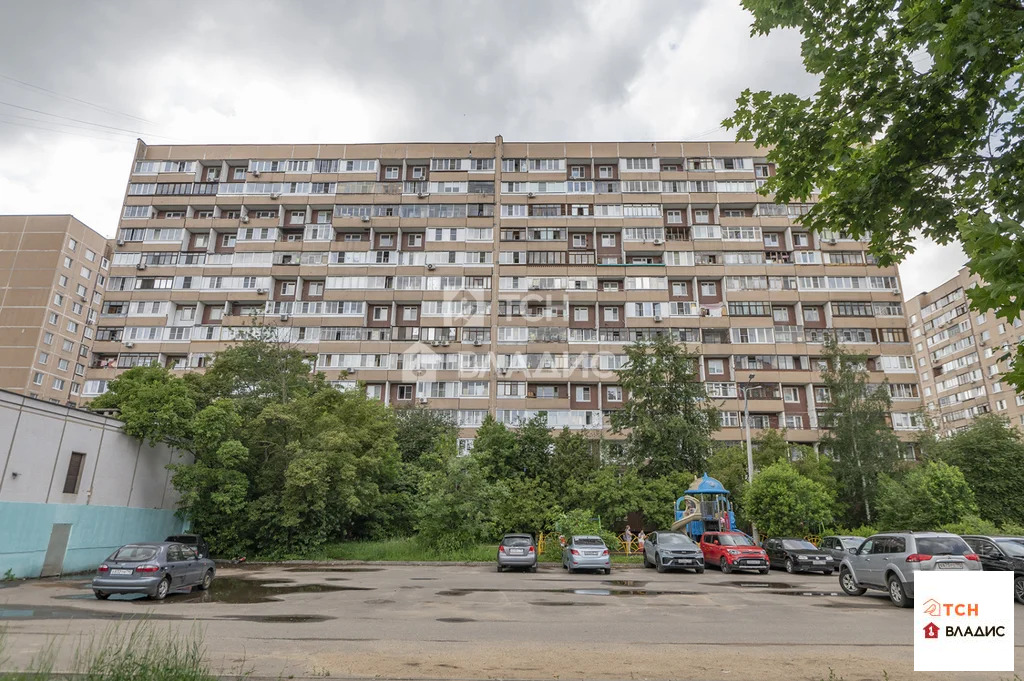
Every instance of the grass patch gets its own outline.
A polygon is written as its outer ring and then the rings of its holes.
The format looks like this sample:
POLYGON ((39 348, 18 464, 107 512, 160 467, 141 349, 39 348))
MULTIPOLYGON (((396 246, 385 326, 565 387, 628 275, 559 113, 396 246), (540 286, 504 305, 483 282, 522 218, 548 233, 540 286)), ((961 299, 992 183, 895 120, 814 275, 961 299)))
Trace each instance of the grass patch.
MULTIPOLYGON (((53 641, 34 658, 26 670, 0 671, 0 681, 82 680, 87 681, 215 681, 219 678, 212 674, 203 659, 202 635, 198 629, 183 637, 170 630, 160 632, 143 622, 126 629, 123 625, 112 627, 94 637, 75 651, 70 668, 65 671, 55 671, 56 648, 53 641)), ((0 668, 8 668, 8 662, 3 653, 5 634, 0 630, 0 668)))

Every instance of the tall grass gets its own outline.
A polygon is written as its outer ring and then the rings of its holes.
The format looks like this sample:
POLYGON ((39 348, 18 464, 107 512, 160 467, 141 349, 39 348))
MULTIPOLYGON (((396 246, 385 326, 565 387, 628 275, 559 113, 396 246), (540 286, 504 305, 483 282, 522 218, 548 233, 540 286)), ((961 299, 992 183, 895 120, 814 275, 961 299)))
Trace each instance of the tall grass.
MULTIPOLYGON (((69 670, 56 672, 56 651, 53 641, 34 658, 26 670, 0 671, 0 681, 35 681, 71 679, 78 681, 215 681, 218 677, 212 674, 203 660, 202 631, 194 630, 186 635, 180 635, 172 630, 159 631, 144 622, 110 627, 76 649, 69 670)), ((8 660, 3 657, 5 634, 0 630, 0 670, 8 669, 8 660)))
POLYGON ((498 545, 476 545, 455 551, 441 551, 427 545, 417 537, 367 541, 352 541, 335 543, 306 554, 287 556, 291 559, 306 560, 348 560, 371 561, 417 561, 488 562, 495 561, 498 545))

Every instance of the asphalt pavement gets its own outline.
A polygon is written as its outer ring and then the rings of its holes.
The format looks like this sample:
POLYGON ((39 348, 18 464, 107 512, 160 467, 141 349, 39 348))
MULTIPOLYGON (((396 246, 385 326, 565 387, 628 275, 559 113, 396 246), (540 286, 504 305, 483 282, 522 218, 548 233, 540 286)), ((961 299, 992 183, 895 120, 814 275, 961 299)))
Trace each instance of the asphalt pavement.
MULTIPOLYGON (((324 564, 221 568, 210 592, 175 594, 160 603, 132 597, 95 600, 84 577, 25 581, 0 587, 0 626, 7 628, 6 669, 21 667, 51 643, 58 652, 58 668, 69 663, 75 651, 115 626, 120 632, 139 625, 203 637, 206 659, 222 675, 250 673, 250 678, 507 679, 581 679, 806 680, 854 679, 1006 679, 1010 674, 933 674, 912 672, 913 609, 895 609, 883 594, 849 597, 840 592, 837 576, 723 573, 711 569, 701 575, 615 567, 611 575, 568 574, 557 566, 542 565, 538 573, 497 573, 491 565, 443 566, 324 564)), ((1024 626, 1017 626, 1016 645, 1024 648, 1024 626)))

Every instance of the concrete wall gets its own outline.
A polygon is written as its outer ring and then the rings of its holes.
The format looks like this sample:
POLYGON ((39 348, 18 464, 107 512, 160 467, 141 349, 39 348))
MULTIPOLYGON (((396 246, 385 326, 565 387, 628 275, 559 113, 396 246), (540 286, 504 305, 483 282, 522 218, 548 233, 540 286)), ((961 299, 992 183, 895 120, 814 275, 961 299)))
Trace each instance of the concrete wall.
POLYGON ((173 515, 179 498, 171 485, 167 464, 189 462, 188 458, 164 446, 152 447, 122 433, 120 421, 80 410, 72 409, 0 390, 0 577, 9 569, 18 577, 33 577, 41 574, 53 525, 63 523, 72 525, 63 561, 56 555, 58 571, 71 572, 91 569, 118 546, 132 541, 161 540, 168 534, 181 531, 185 524, 173 515), (64 493, 64 486, 73 452, 85 455, 76 493, 64 493))

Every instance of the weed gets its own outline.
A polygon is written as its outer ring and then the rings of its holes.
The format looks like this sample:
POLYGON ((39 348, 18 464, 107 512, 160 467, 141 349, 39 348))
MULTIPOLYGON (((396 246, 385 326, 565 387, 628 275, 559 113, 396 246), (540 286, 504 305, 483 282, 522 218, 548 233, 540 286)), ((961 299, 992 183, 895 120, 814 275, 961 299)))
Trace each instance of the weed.
POLYGON ((16 577, 12 569, 8 568, 2 577, 2 581, 15 581, 16 577))

